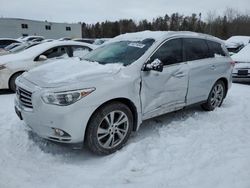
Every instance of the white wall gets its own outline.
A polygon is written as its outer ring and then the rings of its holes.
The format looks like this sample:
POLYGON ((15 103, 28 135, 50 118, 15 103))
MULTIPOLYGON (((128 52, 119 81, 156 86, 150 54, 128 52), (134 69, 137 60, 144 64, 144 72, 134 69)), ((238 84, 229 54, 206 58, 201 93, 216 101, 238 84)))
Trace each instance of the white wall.
POLYGON ((59 23, 40 21, 27 20, 23 19, 7 18, 0 18, 0 38, 7 38, 5 37, 14 38, 18 38, 22 36, 23 34, 34 35, 44 36, 45 38, 54 39, 63 38, 61 37, 81 38, 82 36, 82 31, 81 24, 75 24, 59 23), (28 24, 28 29, 24 29, 20 26, 23 24, 28 24), (51 26, 51 30, 46 30, 45 28, 46 24, 51 26), (71 31, 66 31, 66 26, 71 27, 71 31))

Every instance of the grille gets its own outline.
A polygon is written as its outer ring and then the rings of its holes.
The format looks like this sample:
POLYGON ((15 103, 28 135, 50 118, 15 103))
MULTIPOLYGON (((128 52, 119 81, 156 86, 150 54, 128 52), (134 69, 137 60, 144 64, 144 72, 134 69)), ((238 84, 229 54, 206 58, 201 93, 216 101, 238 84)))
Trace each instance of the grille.
POLYGON ((21 105, 22 105, 28 108, 33 108, 32 101, 32 93, 22 88, 18 87, 16 91, 18 99, 19 99, 21 105))

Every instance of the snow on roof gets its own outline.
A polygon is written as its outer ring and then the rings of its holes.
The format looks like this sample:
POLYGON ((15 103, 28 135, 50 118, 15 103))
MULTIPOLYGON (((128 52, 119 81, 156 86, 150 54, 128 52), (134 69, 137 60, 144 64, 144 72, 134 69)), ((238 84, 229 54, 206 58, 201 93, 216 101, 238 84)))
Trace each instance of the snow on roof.
POLYGON ((234 61, 243 62, 250 62, 250 44, 249 44, 246 46, 236 54, 232 56, 231 56, 234 61))
POLYGON ((157 40, 158 40, 163 37, 170 33, 171 32, 161 31, 143 31, 141 32, 129 33, 123 34, 118 36, 113 39, 110 40, 112 41, 127 40, 131 40, 133 41, 138 40, 136 41, 141 41, 145 39, 150 38, 157 40))
POLYGON ((20 40, 11 38, 0 38, 0 40, 10 40, 18 42, 20 42, 20 40))
POLYGON ((232 47, 239 47, 237 46, 244 44, 242 45, 246 45, 249 44, 250 40, 250 36, 234 36, 230 37, 229 39, 227 39, 225 43, 226 43, 226 46, 230 48, 230 47, 234 48, 232 47))
POLYGON ((207 38, 211 38, 218 41, 222 43, 222 40, 218 38, 208 35, 194 32, 186 31, 147 31, 149 30, 145 31, 132 33, 128 33, 120 35, 114 38, 107 42, 123 41, 124 40, 137 41, 141 41, 145 39, 149 39, 150 38, 156 40, 156 41, 166 39, 167 37, 176 36, 187 36, 198 37, 207 38))

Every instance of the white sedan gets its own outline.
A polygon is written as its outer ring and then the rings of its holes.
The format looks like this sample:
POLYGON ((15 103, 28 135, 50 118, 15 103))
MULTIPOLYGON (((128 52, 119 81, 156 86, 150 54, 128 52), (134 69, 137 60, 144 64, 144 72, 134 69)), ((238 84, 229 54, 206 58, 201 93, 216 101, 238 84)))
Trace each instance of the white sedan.
POLYGON ((232 58, 235 62, 235 65, 232 76, 233 76, 233 81, 238 82, 250 82, 250 44, 249 44, 246 46, 240 51, 236 54, 232 56, 232 58))
POLYGON ((70 41, 55 41, 51 42, 42 43, 36 46, 34 46, 18 53, 11 54, 5 55, 0 57, 0 89, 10 89, 15 92, 15 82, 16 78, 22 74, 22 73, 40 65, 51 62, 45 60, 62 57, 64 58, 67 57, 82 57, 95 48, 95 45, 80 42, 70 41))

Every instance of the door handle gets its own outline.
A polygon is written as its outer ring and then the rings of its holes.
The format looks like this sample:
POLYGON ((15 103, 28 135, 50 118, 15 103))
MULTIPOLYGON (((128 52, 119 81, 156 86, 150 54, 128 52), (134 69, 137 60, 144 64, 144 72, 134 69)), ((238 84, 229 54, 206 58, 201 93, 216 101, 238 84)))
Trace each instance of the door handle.
POLYGON ((217 69, 216 68, 216 66, 215 65, 211 65, 210 69, 211 68, 213 70, 217 69))
POLYGON ((185 76, 184 72, 178 72, 172 75, 174 76, 172 77, 181 78, 185 76))

